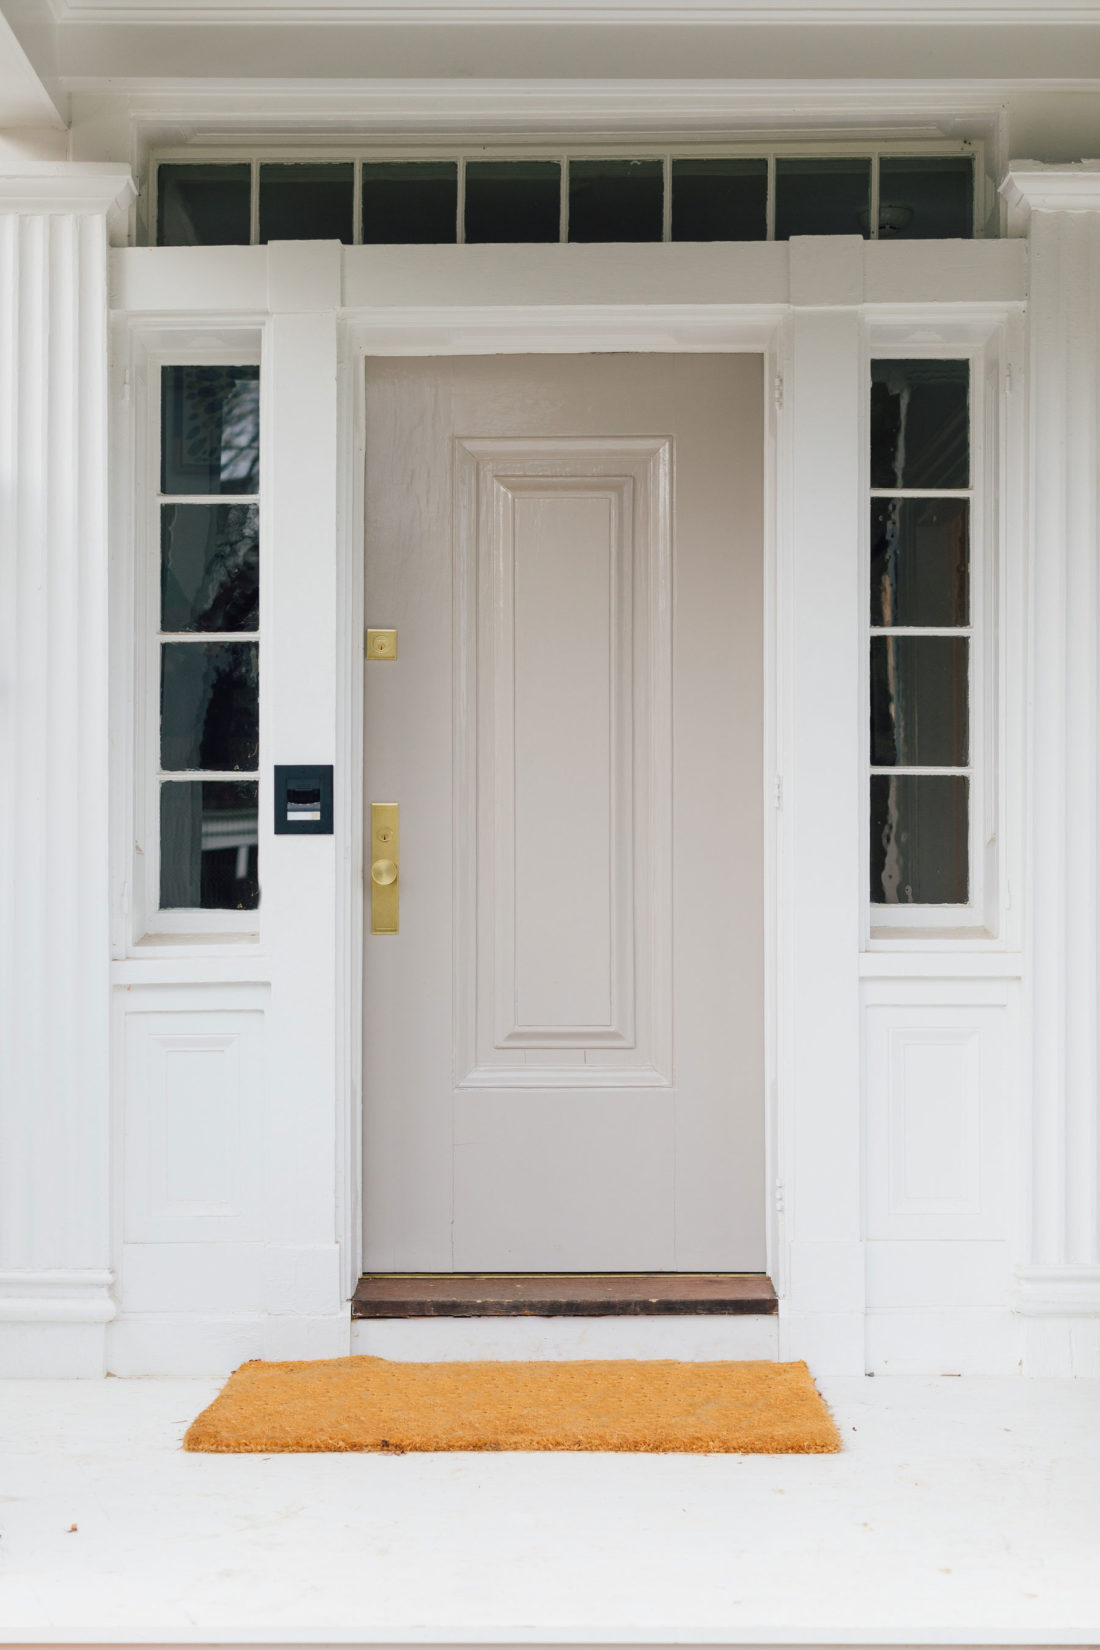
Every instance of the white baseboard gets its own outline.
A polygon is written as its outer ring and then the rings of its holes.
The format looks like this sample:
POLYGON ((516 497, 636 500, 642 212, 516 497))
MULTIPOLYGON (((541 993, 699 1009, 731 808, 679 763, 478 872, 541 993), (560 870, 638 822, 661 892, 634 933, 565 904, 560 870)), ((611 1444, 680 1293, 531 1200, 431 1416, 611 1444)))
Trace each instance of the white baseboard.
POLYGON ((29 1269, 0 1271, 0 1378, 101 1378, 105 1372, 105 1331, 117 1310, 111 1293, 113 1273, 100 1269, 29 1269))
POLYGON ((706 1314, 608 1317, 534 1317, 386 1319, 358 1320, 352 1324, 352 1352, 399 1360, 409 1360, 668 1358, 691 1360, 753 1359, 774 1360, 778 1355, 778 1319, 773 1315, 724 1316, 706 1314))
POLYGON ((110 1327, 107 1351, 107 1372, 120 1376, 225 1376, 249 1359, 290 1360, 347 1356, 349 1349, 349 1322, 346 1308, 339 1313, 317 1317, 265 1315, 217 1316, 209 1314, 121 1315, 110 1327))
POLYGON ((813 1373, 846 1376, 865 1375, 864 1313, 854 1311, 820 1312, 790 1311, 780 1300, 780 1356, 784 1361, 804 1360, 813 1373))
POLYGON ((1023 1354, 1019 1318, 1007 1307, 968 1307, 943 1310, 923 1308, 868 1310, 866 1321, 867 1370, 876 1375, 1020 1375, 1023 1354))

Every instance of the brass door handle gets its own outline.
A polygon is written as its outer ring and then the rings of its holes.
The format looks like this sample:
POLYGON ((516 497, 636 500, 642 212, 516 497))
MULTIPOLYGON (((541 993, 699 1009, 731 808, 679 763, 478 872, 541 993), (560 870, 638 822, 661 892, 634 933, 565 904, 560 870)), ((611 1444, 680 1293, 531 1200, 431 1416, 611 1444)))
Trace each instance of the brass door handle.
POLYGON ((399 927, 399 812, 397 803, 371 803, 370 868, 371 894, 371 932, 377 934, 397 934, 399 927))

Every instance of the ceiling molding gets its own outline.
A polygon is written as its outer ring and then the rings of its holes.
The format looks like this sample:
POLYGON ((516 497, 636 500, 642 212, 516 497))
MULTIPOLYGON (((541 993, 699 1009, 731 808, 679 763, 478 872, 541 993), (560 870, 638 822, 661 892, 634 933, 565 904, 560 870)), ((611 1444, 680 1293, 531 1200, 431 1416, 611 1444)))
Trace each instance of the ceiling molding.
POLYGON ((1076 25, 1100 27, 1100 0, 1039 4, 1029 0, 1012 0, 999 4, 968 3, 964 0, 940 0, 939 4, 914 5, 898 0, 861 0, 846 4, 808 3, 804 0, 772 0, 765 4, 740 3, 736 0, 684 0, 680 5, 663 0, 487 0, 472 4, 461 0, 280 0, 48 0, 58 23, 152 25, 200 24, 315 27, 322 24, 403 26, 570 25, 793 27, 849 27, 853 25, 925 28, 1076 25))
POLYGON ((1050 165, 1021 159, 1012 163, 1001 186, 1001 192, 1010 208, 1025 211, 1100 211, 1100 160, 1089 160, 1061 165, 1050 165))

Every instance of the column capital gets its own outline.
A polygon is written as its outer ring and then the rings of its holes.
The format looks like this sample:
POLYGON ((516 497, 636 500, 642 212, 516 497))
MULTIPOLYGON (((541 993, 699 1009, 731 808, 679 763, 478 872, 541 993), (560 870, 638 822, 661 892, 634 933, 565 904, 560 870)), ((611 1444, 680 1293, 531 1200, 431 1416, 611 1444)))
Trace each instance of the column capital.
POLYGON ((1085 160, 1062 164, 1048 164, 1027 160, 1011 161, 999 190, 1010 209, 1025 216, 1033 211, 1073 212, 1100 211, 1100 160, 1085 160))
POLYGON ((0 171, 0 213, 37 214, 105 215, 117 209, 128 207, 136 192, 130 168, 115 163, 41 161, 23 163, 0 171))

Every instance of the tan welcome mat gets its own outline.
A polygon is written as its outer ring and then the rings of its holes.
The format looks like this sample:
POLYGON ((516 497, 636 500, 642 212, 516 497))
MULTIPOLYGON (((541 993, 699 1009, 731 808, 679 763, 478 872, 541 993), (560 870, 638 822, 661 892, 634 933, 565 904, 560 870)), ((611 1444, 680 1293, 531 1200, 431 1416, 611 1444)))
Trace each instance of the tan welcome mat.
POLYGON ((243 1364, 185 1434, 184 1449, 209 1452, 446 1451, 574 1451, 764 1453, 827 1453, 841 1449, 836 1428, 805 1363, 611 1360, 415 1363, 358 1356, 329 1360, 274 1363, 254 1361, 243 1364))

